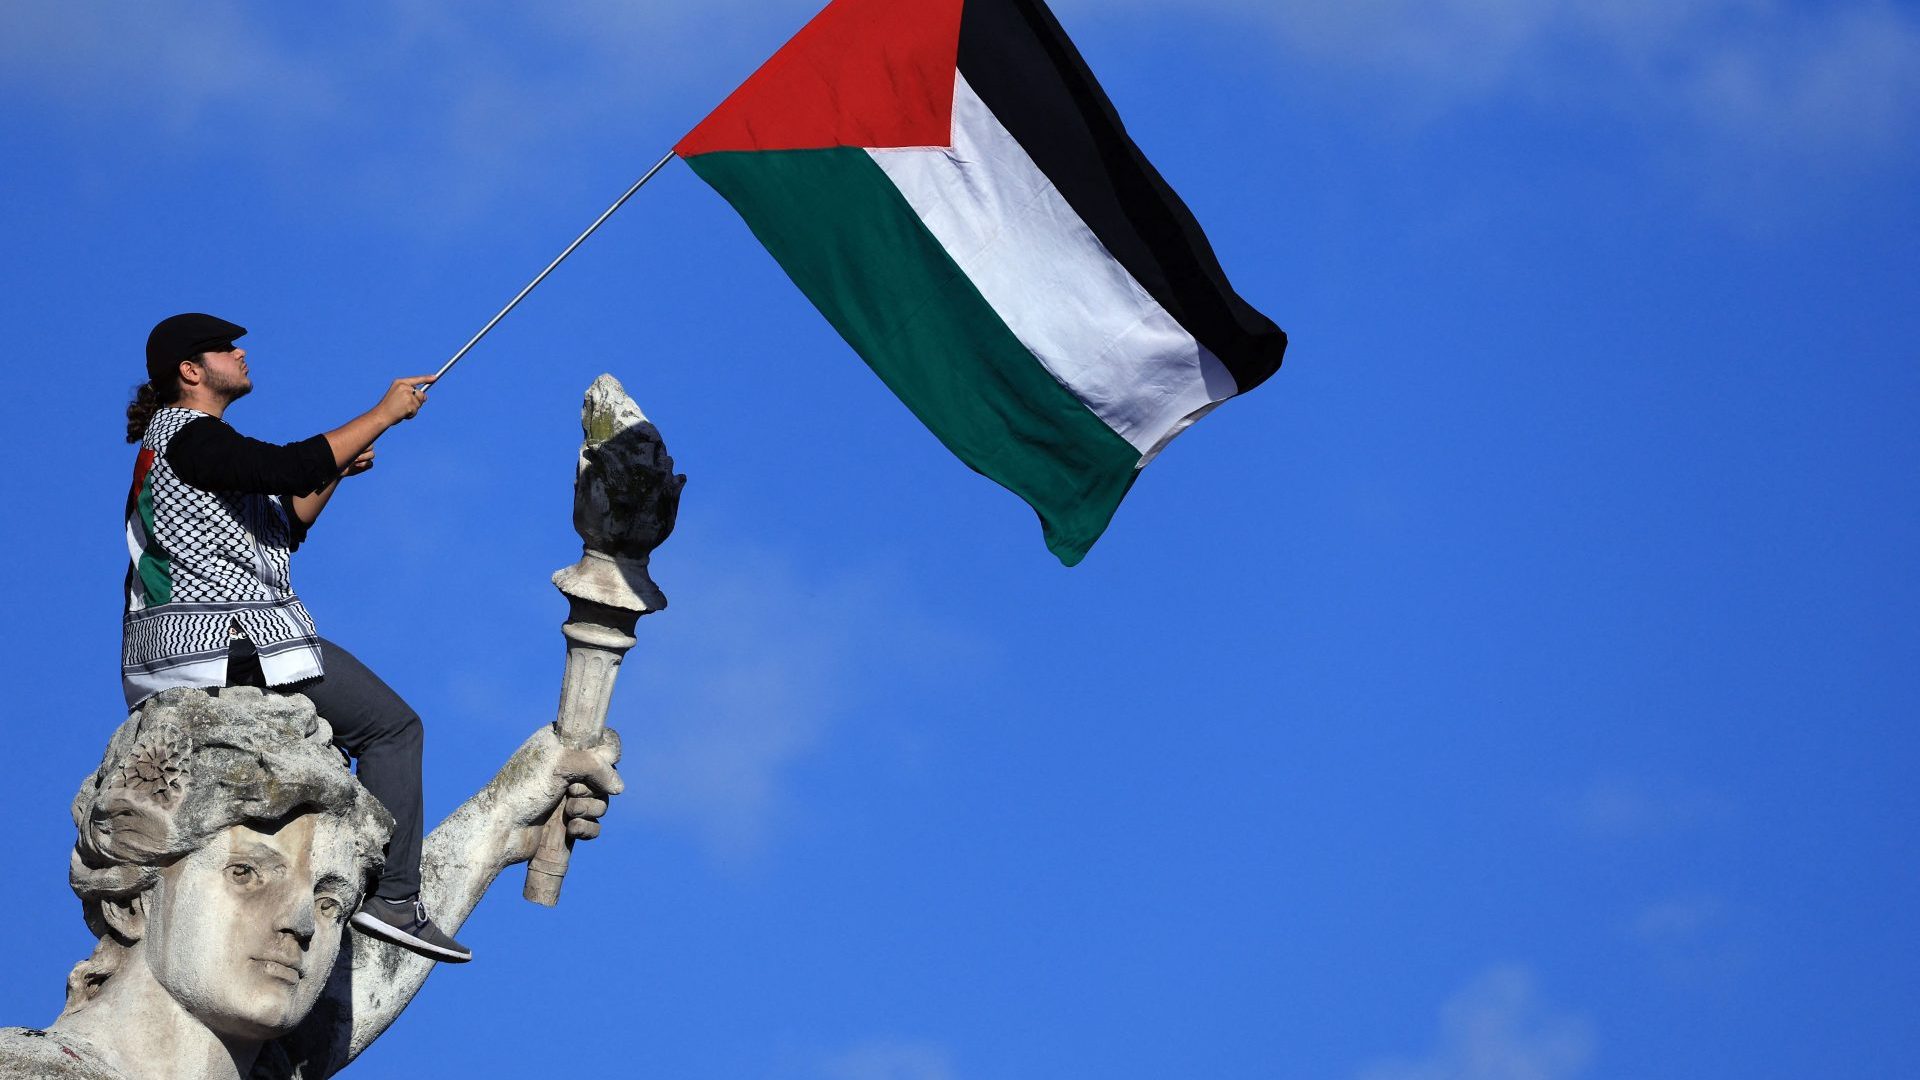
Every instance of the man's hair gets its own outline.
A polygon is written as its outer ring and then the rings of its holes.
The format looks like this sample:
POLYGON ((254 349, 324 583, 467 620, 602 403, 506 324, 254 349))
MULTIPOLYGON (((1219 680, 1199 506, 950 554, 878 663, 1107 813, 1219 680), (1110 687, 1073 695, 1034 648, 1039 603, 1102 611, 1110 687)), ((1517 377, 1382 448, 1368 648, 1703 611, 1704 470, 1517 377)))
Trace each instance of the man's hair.
MULTIPOLYGON (((133 397, 127 408, 127 443, 136 445, 143 440, 146 429, 153 415, 161 408, 175 404, 182 396, 177 363, 165 377, 140 384, 134 388, 133 397)), ((199 362, 204 353, 182 359, 199 362)))
POLYGON ((349 828, 362 872, 362 889, 378 868, 394 819, 354 777, 331 742, 331 728, 305 697, 244 688, 225 688, 216 696, 200 690, 169 690, 152 699, 125 721, 112 737, 99 768, 85 779, 71 806, 77 837, 70 861, 70 885, 82 903, 86 924, 100 939, 92 956, 75 967, 68 978, 67 1012, 91 1002, 124 961, 130 942, 123 940, 102 915, 102 904, 127 901, 153 888, 163 868, 201 848, 232 825, 272 826, 307 812, 335 816, 349 828))

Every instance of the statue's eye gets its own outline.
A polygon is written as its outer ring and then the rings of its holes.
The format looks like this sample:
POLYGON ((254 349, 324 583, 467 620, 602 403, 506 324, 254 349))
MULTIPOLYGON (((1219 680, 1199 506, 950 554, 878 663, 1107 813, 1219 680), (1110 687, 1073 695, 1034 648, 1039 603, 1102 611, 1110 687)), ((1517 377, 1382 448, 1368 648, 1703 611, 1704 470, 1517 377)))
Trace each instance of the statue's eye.
POLYGON ((323 896, 316 899, 316 908, 322 917, 330 919, 337 919, 342 909, 341 903, 333 897, 323 896))
POLYGON ((244 863, 237 863, 228 867, 227 871, 230 881, 237 885, 251 885, 258 877, 258 873, 255 867, 244 863))

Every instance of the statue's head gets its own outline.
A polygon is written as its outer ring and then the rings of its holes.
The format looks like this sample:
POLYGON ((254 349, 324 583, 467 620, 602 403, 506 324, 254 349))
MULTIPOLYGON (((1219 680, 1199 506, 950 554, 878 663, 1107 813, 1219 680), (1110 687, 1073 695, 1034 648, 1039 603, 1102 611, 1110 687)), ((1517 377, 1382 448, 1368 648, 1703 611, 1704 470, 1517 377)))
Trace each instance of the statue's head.
POLYGON ((230 687, 216 697, 200 690, 167 691, 135 712, 114 734, 99 769, 83 783, 71 809, 78 833, 69 878, 100 945, 69 977, 67 1014, 86 1008, 116 978, 138 963, 192 1016, 220 1035, 261 1041, 289 1032, 313 1008, 334 964, 345 928, 380 860, 393 820, 348 771, 325 723, 305 698, 230 687))

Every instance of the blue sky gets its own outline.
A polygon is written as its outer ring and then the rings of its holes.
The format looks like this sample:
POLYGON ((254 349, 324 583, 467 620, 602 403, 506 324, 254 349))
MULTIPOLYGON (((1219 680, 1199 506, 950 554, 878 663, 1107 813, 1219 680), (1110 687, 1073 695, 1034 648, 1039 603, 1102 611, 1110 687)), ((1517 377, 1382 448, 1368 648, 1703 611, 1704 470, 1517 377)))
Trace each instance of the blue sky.
MULTIPOLYGON (((623 378, 689 476, 679 530, 654 562, 673 607, 644 621, 614 704, 630 786, 549 913, 504 881, 463 933, 480 960, 440 974, 358 1075, 504 1074, 553 1062, 608 1075, 849 1080, 1135 1077, 1552 1080, 1920 1075, 1915 689, 1920 371, 1920 7, 1869 0, 1348 0, 1061 0, 1057 9, 1142 143, 1207 227, 1236 286, 1294 337, 1286 368, 1185 435, 1148 470, 1084 565, 1061 569, 1023 505, 952 460, 834 336, 716 195, 674 164, 495 332, 334 503, 295 567, 321 628, 381 671, 427 719, 429 816, 450 811, 554 708, 563 607, 546 576, 578 554, 568 515, 579 394, 601 370, 623 378)), ((3 530, 15 572, 1 658, 15 870, 0 880, 0 1023, 47 1023, 88 938, 64 884, 67 800, 118 719, 119 518, 131 459, 119 419, 153 321, 188 309, 245 323, 258 390, 229 416, 256 436, 299 439, 369 407, 390 377, 429 371, 812 12, 811 2, 358 4, 350 21, 317 7, 17 2, 0 11, 0 142, 9 269, 0 314, 25 333, 3 530)))

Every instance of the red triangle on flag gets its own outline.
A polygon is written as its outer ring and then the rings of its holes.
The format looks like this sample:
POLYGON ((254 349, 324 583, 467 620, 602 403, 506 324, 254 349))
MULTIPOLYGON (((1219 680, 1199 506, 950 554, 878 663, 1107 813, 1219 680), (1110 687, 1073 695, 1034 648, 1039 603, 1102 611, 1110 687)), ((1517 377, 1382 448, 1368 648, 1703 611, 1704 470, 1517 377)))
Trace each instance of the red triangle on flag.
POLYGON ((963 0, 834 0, 674 148, 682 158, 717 151, 748 151, 842 147, 906 147, 951 145, 951 120, 963 0))

